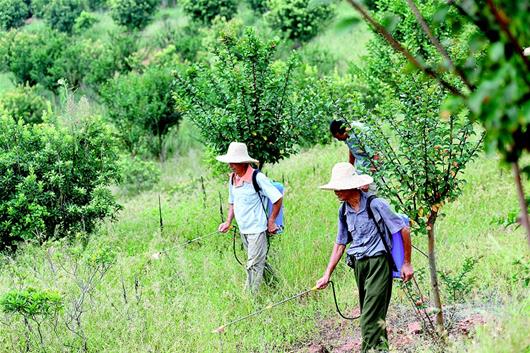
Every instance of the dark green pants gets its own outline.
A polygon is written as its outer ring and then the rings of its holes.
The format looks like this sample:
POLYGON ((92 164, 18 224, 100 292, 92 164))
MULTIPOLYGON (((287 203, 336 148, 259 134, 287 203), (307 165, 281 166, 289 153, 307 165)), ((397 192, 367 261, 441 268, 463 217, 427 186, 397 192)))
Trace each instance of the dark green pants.
POLYGON ((355 261, 355 273, 359 294, 359 300, 361 312, 360 322, 362 337, 362 352, 367 352, 371 350, 388 350, 388 341, 385 321, 391 296, 392 286, 392 279, 388 259, 383 255, 355 261))

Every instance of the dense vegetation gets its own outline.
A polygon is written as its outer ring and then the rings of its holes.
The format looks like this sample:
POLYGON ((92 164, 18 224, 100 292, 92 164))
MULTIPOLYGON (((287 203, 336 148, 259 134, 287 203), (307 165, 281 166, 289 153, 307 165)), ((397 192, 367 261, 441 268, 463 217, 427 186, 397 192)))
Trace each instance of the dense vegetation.
MULTIPOLYGON (((530 265, 523 234, 515 225, 518 216, 516 197, 508 175, 496 156, 481 153, 483 136, 500 151, 506 161, 524 159, 527 110, 513 111, 519 101, 529 98, 504 84, 488 87, 488 82, 523 82, 521 60, 507 43, 503 47, 484 40, 475 24, 457 10, 432 0, 417 1, 418 8, 455 62, 470 73, 478 66, 489 80, 470 77, 479 87, 469 99, 452 100, 454 89, 469 91, 424 31, 406 0, 366 0, 372 18, 422 64, 441 74, 437 81, 414 69, 375 32, 370 30, 347 2, 294 0, 203 0, 199 1, 75 0, 0 0, 0 318, 0 351, 176 351, 191 352, 240 351, 277 352, 300 350, 321 340, 319 330, 338 330, 331 293, 325 291, 302 298, 217 335, 209 333, 217 326, 312 286, 324 269, 334 238, 337 203, 334 197, 315 188, 328 180, 332 164, 346 159, 346 146, 330 142, 328 127, 331 118, 363 121, 370 132, 354 131, 377 154, 375 178, 382 196, 413 219, 413 243, 430 254, 428 260, 415 250, 413 260, 420 289, 426 294, 413 299, 440 324, 438 334, 425 325, 409 346, 414 351, 436 350, 523 351, 530 346, 528 335, 530 265), (243 272, 233 257, 231 238, 212 233, 225 214, 226 181, 211 157, 224 152, 232 140, 243 141, 272 178, 283 181, 287 188, 288 229, 281 237, 272 239, 270 256, 281 277, 277 288, 267 288, 255 299, 241 291, 243 272), (483 316, 488 323, 467 339, 456 331, 466 314, 483 316), (187 240, 208 234, 210 238, 184 245, 187 240), (482 103, 492 107, 495 117, 482 108, 482 103), (443 341, 444 329, 452 340, 443 341)), ((357 305, 352 295, 353 279, 346 266, 339 266, 335 276, 340 304, 350 311, 357 305)), ((407 295, 397 285, 391 311, 406 321, 390 320, 392 328, 421 320, 407 304, 407 295)), ((487 9, 471 7, 472 15, 497 28, 487 9)), ((528 1, 506 8, 509 15, 528 10, 528 1)), ((528 40, 530 33, 516 20, 517 37, 528 40)), ((399 339, 390 344, 400 351, 399 339)))

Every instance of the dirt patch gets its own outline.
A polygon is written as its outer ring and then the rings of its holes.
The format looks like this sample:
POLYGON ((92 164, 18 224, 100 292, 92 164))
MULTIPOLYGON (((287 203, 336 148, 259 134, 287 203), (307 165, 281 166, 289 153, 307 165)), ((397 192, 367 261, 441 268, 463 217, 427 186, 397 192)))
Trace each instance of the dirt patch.
MULTIPOLYGON (((317 334, 308 342, 294 346, 290 352, 305 353, 332 353, 361 352, 361 334, 358 320, 348 321, 334 317, 318 321, 317 334)), ((416 316, 411 307, 400 305, 391 305, 387 318, 387 327, 389 338, 390 350, 394 352, 415 352, 430 347, 437 350, 422 320, 416 316)), ((444 313, 448 323, 447 330, 450 342, 461 340, 473 333, 476 326, 481 325, 491 320, 492 316, 482 308, 464 304, 445 307, 444 313)), ((352 316, 358 314, 358 308, 345 314, 352 316)))

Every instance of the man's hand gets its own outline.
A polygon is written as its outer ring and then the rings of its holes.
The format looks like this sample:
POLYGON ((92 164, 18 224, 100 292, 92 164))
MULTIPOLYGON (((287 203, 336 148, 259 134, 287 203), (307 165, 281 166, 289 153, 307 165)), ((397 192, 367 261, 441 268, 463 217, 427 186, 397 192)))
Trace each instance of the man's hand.
POLYGON ((319 289, 324 289, 326 288, 328 284, 330 279, 328 275, 324 275, 323 277, 318 280, 317 279, 316 286, 319 289))
POLYGON ((226 233, 230 228, 230 223, 226 222, 222 223, 221 223, 218 228, 218 231, 222 233, 226 233))
POLYGON ((269 219, 267 229, 268 233, 273 234, 275 234, 278 229, 278 227, 272 219, 273 218, 269 219))
POLYGON ((401 272, 401 277, 405 283, 406 282, 409 281, 413 276, 414 272, 413 267, 410 263, 405 263, 402 265, 401 272))

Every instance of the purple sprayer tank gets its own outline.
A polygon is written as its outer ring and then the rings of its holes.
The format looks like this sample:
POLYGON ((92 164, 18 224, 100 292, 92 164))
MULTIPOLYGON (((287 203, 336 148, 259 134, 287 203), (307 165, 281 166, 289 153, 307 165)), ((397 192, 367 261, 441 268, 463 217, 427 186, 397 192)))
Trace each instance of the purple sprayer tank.
MULTIPOLYGON (((283 232, 284 224, 284 207, 283 204, 278 215, 275 222, 278 227, 280 228, 276 233, 278 234, 283 232)), ((278 182, 272 182, 273 185, 279 190, 282 195, 284 194, 284 188, 282 184, 278 182)), ((272 211, 272 203, 269 199, 268 202, 268 206, 267 208, 268 212, 269 217, 272 211)))
MULTIPOLYGON (((392 256, 398 270, 397 272, 394 270, 392 274, 393 278, 401 278, 401 268, 404 262, 404 249, 403 240, 401 235, 401 231, 392 234, 392 256)), ((407 226, 410 224, 409 219, 406 215, 400 214, 401 217, 407 226)))

